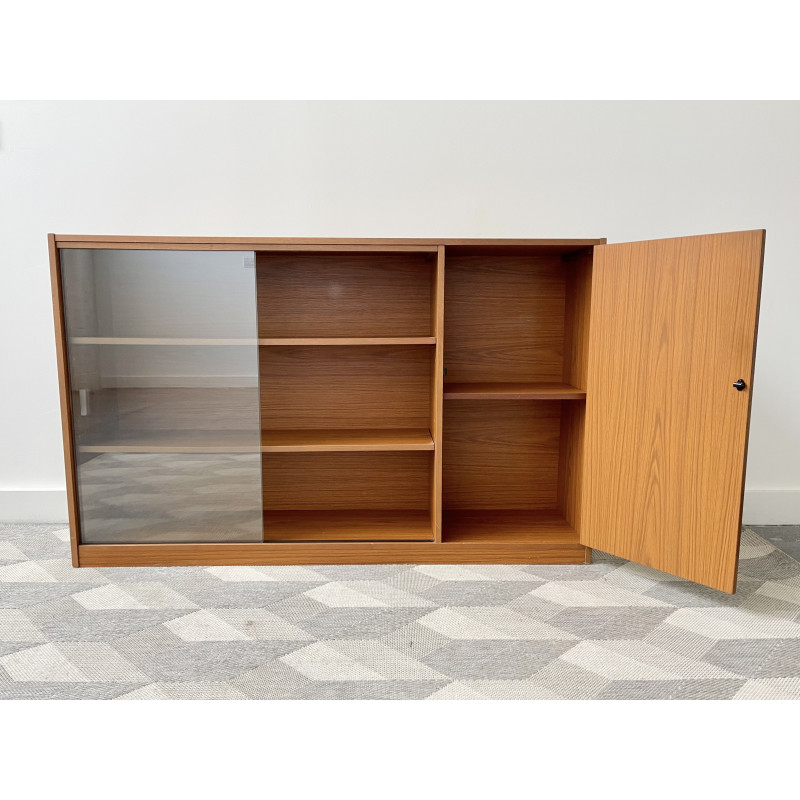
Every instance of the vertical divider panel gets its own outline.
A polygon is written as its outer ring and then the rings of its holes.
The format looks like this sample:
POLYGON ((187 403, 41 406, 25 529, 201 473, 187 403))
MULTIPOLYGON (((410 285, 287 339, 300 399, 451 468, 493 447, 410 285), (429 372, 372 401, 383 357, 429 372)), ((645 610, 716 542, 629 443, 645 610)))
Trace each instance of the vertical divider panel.
MULTIPOLYGON (((587 380, 593 248, 589 248, 577 254, 564 259, 566 274, 565 333, 563 382, 586 391, 587 380)), ((571 527, 580 534, 582 513, 581 502, 582 485, 584 478, 584 449, 586 402, 562 402, 558 507, 571 527)))
MULTIPOLYGON (((253 288, 256 312, 256 336, 259 343, 262 337, 261 305, 259 295, 261 288, 261 283, 258 278, 258 254, 255 250, 243 254, 247 266, 252 265, 253 277, 253 288)), ((264 399, 265 385, 262 372, 263 362, 261 355, 260 343, 257 347, 257 366, 256 370, 257 392, 259 407, 258 411, 259 445, 263 447, 264 439, 264 432, 266 428, 264 417, 264 399)), ((262 529, 261 540, 266 542, 265 513, 264 502, 265 490, 264 483, 265 479, 264 472, 264 455, 262 451, 259 456, 260 492, 262 505, 261 512, 261 523, 262 529)))
POLYGON ((75 468, 70 388, 69 381, 65 325, 59 251, 53 234, 48 234, 48 240, 51 275, 51 284, 54 312, 55 333, 63 440, 71 548, 72 566, 79 567, 79 546, 80 542, 79 519, 77 508, 77 489, 75 468))
POLYGON ((434 443, 431 489, 431 517, 434 540, 437 544, 442 542, 442 432, 443 410, 444 344, 444 286, 445 248, 441 244, 437 249, 435 270, 433 275, 434 285, 432 311, 433 333, 436 339, 431 388, 431 433, 434 443))

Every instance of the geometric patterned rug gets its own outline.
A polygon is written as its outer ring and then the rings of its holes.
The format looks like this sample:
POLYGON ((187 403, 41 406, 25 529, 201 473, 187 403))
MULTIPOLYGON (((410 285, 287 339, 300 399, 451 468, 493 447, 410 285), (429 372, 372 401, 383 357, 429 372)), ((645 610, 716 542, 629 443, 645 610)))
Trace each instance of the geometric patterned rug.
POLYGON ((564 566, 424 565, 273 567, 71 568, 67 529, 64 525, 0 524, 0 699, 800 699, 800 564, 748 529, 744 529, 737 594, 730 596, 595 551, 593 564, 564 566))

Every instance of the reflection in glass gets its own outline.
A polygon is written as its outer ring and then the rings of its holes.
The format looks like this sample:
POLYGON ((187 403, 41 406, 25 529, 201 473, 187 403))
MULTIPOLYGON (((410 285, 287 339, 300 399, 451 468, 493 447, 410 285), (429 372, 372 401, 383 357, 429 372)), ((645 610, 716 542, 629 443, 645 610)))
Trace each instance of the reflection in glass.
POLYGON ((255 278, 251 253, 190 251, 70 250, 60 251, 67 335, 82 543, 262 541, 262 517, 257 336, 255 278))

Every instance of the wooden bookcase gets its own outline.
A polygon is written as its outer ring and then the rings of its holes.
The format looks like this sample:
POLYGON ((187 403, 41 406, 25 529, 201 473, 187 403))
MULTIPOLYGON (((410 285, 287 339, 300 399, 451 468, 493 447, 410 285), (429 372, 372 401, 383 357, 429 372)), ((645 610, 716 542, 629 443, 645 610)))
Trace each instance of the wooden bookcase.
POLYGON ((606 245, 604 240, 447 240, 235 239, 50 235, 50 249, 74 565, 296 564, 380 562, 585 563, 594 546, 731 592, 734 588, 763 243, 762 230, 628 245, 606 245), (711 436, 726 465, 705 463, 690 441, 679 444, 681 430, 699 446, 711 436), (702 412, 717 392, 726 406, 723 422, 702 412), (716 365, 713 391, 698 371, 716 365), (681 369, 695 378, 688 386, 676 380, 681 369), (743 394, 730 387, 731 378, 746 381, 743 394))

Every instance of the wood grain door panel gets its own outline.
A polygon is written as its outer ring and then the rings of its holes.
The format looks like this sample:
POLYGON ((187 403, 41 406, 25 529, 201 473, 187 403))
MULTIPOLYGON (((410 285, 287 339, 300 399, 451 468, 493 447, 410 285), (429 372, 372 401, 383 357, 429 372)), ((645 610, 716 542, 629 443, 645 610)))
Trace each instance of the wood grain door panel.
POLYGON ((595 246, 591 308, 586 430, 586 472, 583 497, 584 512, 581 539, 582 544, 727 592, 735 591, 741 519, 742 498, 763 253, 764 230, 595 246), (742 378, 747 384, 745 391, 737 391, 732 384, 742 378))

